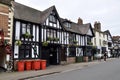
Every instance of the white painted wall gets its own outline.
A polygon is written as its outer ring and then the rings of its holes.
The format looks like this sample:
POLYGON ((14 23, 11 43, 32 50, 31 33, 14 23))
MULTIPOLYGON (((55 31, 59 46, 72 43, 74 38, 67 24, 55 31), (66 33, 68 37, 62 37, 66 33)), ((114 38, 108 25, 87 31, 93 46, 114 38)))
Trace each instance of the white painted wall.
POLYGON ((92 42, 93 42, 93 46, 97 46, 99 49, 101 49, 101 47, 106 47, 107 50, 107 44, 103 44, 103 41, 107 41, 107 34, 103 33, 103 32, 95 31, 95 37, 92 39, 92 42), (96 42, 95 42, 95 39, 96 39, 96 42), (97 43, 95 44, 95 43, 97 43), (101 43, 101 44, 100 44, 101 43))

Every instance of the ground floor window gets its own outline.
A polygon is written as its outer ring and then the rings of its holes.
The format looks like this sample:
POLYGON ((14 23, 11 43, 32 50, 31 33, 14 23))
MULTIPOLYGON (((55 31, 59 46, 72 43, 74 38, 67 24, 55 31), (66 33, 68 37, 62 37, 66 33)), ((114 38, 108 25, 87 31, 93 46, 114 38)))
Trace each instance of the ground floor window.
POLYGON ((31 45, 27 44, 22 44, 19 49, 19 58, 21 59, 25 59, 32 58, 31 51, 32 53, 32 49, 31 45))
POLYGON ((74 47, 70 47, 69 50, 69 56, 71 57, 75 57, 76 55, 76 48, 74 47))

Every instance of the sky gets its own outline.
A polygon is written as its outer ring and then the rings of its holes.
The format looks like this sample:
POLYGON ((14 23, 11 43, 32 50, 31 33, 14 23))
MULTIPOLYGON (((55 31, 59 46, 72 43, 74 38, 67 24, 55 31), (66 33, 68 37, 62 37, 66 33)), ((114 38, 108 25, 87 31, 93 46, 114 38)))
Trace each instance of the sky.
POLYGON ((42 11, 54 5, 55 5, 55 6, 60 17, 65 18, 72 21, 77 23, 78 18, 81 17, 79 18, 83 19, 83 23, 91 23, 93 27, 95 21, 99 21, 101 24, 102 31, 109 30, 112 36, 117 36, 119 35, 120 37, 120 0, 15 0, 15 1, 20 3, 31 7, 39 10, 42 11))

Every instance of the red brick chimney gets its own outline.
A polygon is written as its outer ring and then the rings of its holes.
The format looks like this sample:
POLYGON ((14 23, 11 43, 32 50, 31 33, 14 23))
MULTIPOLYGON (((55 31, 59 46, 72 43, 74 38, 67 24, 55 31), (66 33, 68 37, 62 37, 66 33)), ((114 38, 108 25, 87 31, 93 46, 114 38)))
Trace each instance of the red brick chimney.
POLYGON ((81 24, 79 25, 83 24, 83 21, 79 16, 78 20, 78 24, 81 24))

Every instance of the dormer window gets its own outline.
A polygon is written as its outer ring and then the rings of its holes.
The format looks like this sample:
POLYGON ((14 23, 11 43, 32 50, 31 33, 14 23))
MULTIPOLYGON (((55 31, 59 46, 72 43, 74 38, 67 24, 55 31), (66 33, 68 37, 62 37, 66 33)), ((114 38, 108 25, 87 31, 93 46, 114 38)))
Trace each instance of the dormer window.
POLYGON ((67 22, 65 24, 66 27, 71 28, 71 24, 67 22))
POLYGON ((55 16, 51 14, 49 17, 49 21, 52 23, 57 23, 57 20, 55 16))

